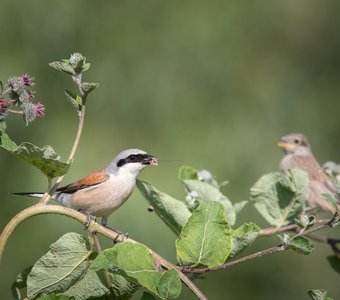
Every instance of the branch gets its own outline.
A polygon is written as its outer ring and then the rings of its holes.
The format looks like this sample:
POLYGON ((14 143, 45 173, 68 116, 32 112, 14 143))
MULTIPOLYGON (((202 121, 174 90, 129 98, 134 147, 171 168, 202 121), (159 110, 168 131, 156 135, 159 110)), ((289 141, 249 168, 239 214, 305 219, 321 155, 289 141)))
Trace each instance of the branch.
POLYGON ((200 268, 182 267, 180 268, 182 272, 195 273, 203 273, 211 271, 220 270, 222 270, 230 267, 243 262, 270 254, 281 251, 285 251, 285 247, 281 244, 276 246, 275 246, 249 255, 244 257, 227 262, 224 264, 218 266, 212 267, 200 268))
MULTIPOLYGON (((79 116, 78 127, 74 143, 73 145, 67 161, 68 163, 72 163, 77 149, 79 144, 84 124, 85 115, 86 107, 85 105, 87 96, 82 92, 81 93, 81 95, 83 104, 80 113, 79 111, 79 116)), ((59 176, 54 184, 43 196, 39 201, 41 203, 47 204, 48 201, 55 192, 59 186, 64 177, 64 174, 63 176, 59 176)), ((80 84, 79 82, 80 86, 78 84, 79 89, 81 90, 81 82, 80 84)))
MULTIPOLYGON (((18 225, 27 219, 34 216, 44 214, 55 214, 68 216, 84 224, 86 223, 86 216, 83 214, 72 209, 56 205, 45 205, 40 202, 20 212, 15 216, 12 219, 7 225, 0 236, 0 263, 4 252, 5 246, 9 237, 18 225)), ((196 296, 199 300, 208 300, 205 296, 196 286, 192 281, 181 272, 181 268, 176 266, 152 250, 149 249, 156 263, 160 264, 166 269, 177 268, 181 280, 196 296)), ((134 240, 126 237, 119 233, 118 233, 99 224, 91 221, 91 222, 88 228, 89 232, 97 232, 116 242, 123 242, 125 241, 133 243, 138 243, 134 240)))
MULTIPOLYGON (((92 229, 88 228, 87 227, 88 233, 88 237, 96 251, 99 254, 102 250, 98 237, 97 238, 96 232, 90 230, 92 229)), ((112 285, 108 271, 104 270, 103 273, 108 287, 112 295, 112 285)))

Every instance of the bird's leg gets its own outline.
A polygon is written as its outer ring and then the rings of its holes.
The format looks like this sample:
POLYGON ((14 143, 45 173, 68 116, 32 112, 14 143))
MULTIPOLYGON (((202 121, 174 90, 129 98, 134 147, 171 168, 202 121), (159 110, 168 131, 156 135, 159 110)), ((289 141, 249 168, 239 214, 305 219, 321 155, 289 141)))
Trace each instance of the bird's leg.
POLYGON ((128 233, 124 233, 117 229, 109 227, 107 224, 107 217, 102 217, 101 222, 102 226, 103 226, 119 234, 115 239, 113 242, 114 242, 119 238, 117 237, 122 236, 124 240, 125 239, 128 238, 128 233))
POLYGON ((96 217, 91 216, 89 212, 81 209, 78 209, 77 211, 82 213, 85 214, 86 217, 85 228, 88 228, 90 224, 92 217, 94 218, 94 222, 96 222, 96 217))

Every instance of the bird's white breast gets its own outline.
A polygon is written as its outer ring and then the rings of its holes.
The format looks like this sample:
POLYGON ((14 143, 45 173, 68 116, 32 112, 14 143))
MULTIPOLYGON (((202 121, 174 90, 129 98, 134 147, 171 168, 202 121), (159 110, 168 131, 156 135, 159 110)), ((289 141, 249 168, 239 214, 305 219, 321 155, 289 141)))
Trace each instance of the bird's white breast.
POLYGON ((132 193, 135 185, 135 177, 123 176, 128 174, 123 174, 120 176, 114 175, 110 175, 110 177, 107 181, 96 186, 80 190, 74 193, 71 200, 71 207, 75 209, 81 209, 88 212, 92 215, 100 217, 108 216, 122 205, 129 197, 132 193))

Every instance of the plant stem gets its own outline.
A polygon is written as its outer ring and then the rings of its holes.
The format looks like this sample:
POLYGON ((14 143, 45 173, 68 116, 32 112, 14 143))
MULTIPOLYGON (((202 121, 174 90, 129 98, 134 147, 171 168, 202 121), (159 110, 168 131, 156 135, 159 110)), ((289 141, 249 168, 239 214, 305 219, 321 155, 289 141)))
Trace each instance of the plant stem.
POLYGON ((228 268, 237 264, 245 262, 249 260, 264 256, 266 255, 285 250, 285 247, 281 244, 276 246, 275 246, 249 255, 244 257, 227 262, 224 264, 218 266, 212 267, 201 268, 181 267, 182 272, 195 273, 203 273, 211 271, 220 270, 228 268))
MULTIPOLYGON (((100 253, 102 250, 100 243, 95 231, 91 231, 88 227, 89 239, 93 241, 93 245, 97 253, 100 253)), ((112 285, 108 271, 104 271, 103 273, 107 284, 110 291, 113 297, 112 289, 112 285)))
MULTIPOLYGON (((20 212, 15 216, 11 220, 6 226, 0 236, 0 263, 2 258, 7 240, 18 225, 27 219, 34 216, 44 214, 56 214, 70 217, 85 225, 87 216, 75 210, 61 206, 55 205, 45 205, 40 202, 20 212)), ((196 296, 199 300, 207 300, 206 296, 200 291, 192 281, 181 272, 181 268, 177 267, 155 252, 153 250, 149 249, 153 256, 156 263, 160 264, 167 269, 177 268, 181 280, 196 296)), ((129 242, 136 243, 138 242, 130 238, 126 238, 125 236, 101 225, 92 221, 87 229, 91 232, 97 232, 117 242, 129 242)))
POLYGON ((10 112, 16 114, 23 115, 24 114, 23 111, 20 111, 11 109, 7 109, 7 112, 10 112))
MULTIPOLYGON (((78 127, 74 143, 73 145, 67 161, 68 163, 72 163, 73 160, 80 141, 81 136, 84 125, 84 123, 86 107, 87 106, 83 105, 79 115, 78 127)), ((48 201, 55 192, 59 186, 64 177, 64 174, 63 176, 59 176, 52 187, 48 189, 48 192, 44 194, 44 196, 38 201, 41 203, 47 204, 48 201)))

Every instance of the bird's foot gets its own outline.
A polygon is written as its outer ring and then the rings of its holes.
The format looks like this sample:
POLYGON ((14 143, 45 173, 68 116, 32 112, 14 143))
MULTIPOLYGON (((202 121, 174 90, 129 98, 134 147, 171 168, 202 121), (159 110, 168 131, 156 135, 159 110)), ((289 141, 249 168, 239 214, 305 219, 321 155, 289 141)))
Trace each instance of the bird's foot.
POLYGON ((118 233, 117 237, 115 238, 113 242, 115 243, 118 239, 122 239, 122 241, 125 241, 128 237, 128 233, 124 233, 119 230, 108 226, 107 223, 107 217, 102 217, 101 222, 102 226, 103 226, 107 228, 116 233, 118 233))
POLYGON ((117 229, 110 227, 106 225, 103 227, 105 227, 118 234, 114 240, 113 239, 114 244, 117 240, 120 240, 125 241, 128 237, 128 233, 124 233, 121 231, 117 229))
POLYGON ((91 215, 89 212, 81 209, 78 209, 77 211, 82 213, 85 214, 86 218, 86 221, 84 225, 85 225, 85 229, 87 229, 89 226, 91 222, 91 221, 93 217, 94 222, 96 222, 96 217, 92 216, 91 215))

